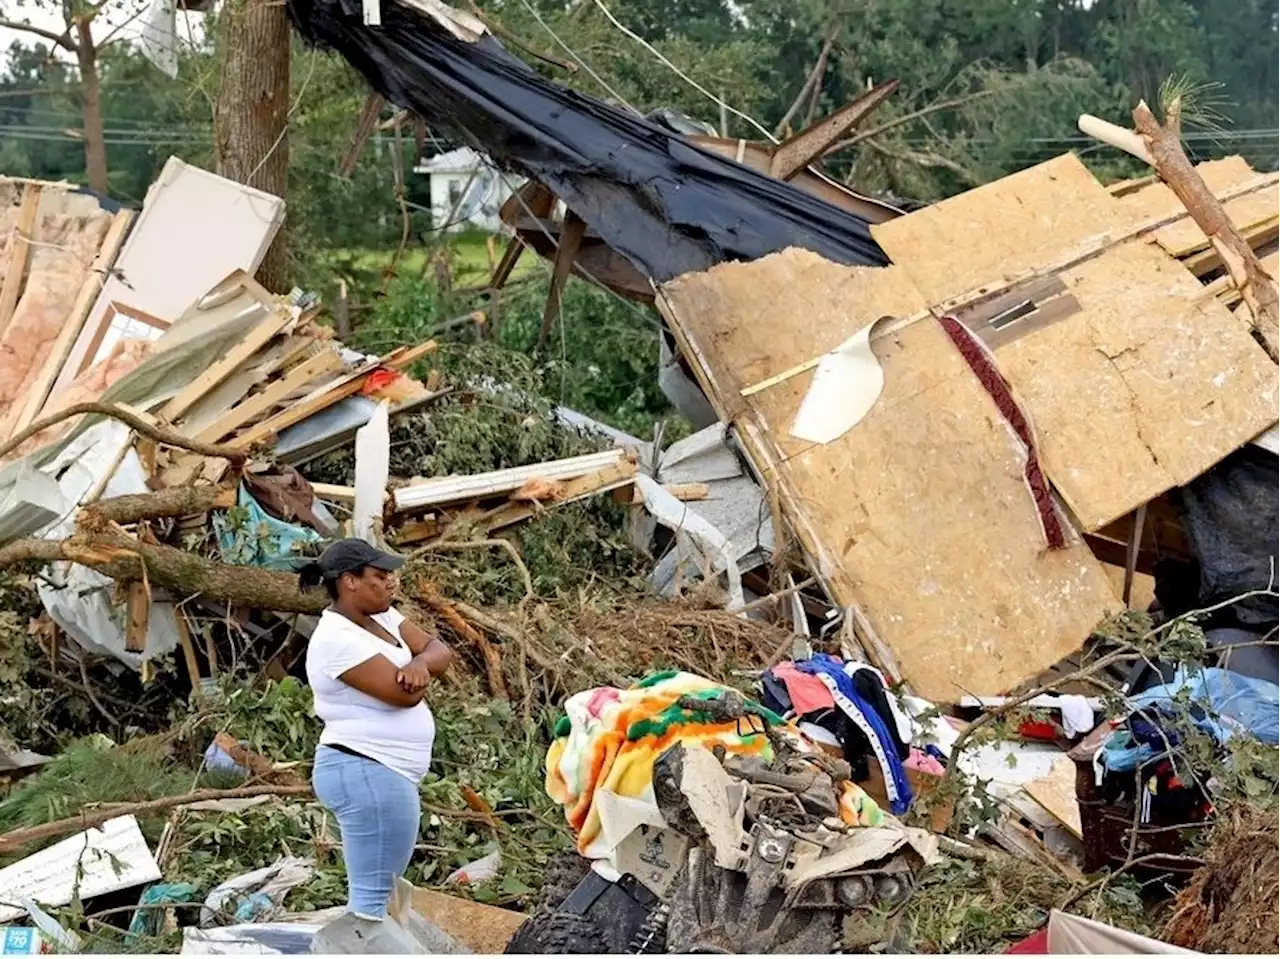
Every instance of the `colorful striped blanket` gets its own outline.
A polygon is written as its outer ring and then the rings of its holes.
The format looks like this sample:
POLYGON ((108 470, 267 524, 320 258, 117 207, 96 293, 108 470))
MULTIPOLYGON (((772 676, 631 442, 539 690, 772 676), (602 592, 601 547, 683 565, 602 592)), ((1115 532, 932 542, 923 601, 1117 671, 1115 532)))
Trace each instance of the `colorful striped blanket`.
MULTIPOLYGON (((752 704, 761 715, 730 722, 716 722, 705 714, 685 709, 676 703, 683 695, 714 700, 730 689, 690 673, 673 671, 655 674, 629 688, 600 687, 575 694, 565 702, 566 714, 560 721, 546 760, 546 791, 564 807, 567 820, 576 833, 578 851, 588 859, 606 859, 633 825, 643 822, 661 825, 652 787, 653 762, 674 743, 695 743, 709 749, 721 744, 730 754, 758 756, 770 762, 774 754, 762 722, 781 728, 801 749, 812 748, 794 726, 766 708, 752 704)), ((841 798, 842 818, 852 825, 881 825, 885 814, 854 783, 845 783, 841 798)))

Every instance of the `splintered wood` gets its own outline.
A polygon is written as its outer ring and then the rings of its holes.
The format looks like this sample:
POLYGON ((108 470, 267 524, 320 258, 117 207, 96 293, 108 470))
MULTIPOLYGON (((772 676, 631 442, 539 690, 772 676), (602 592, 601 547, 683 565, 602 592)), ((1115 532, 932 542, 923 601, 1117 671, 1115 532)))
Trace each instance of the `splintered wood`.
POLYGON ((1061 551, 1046 551, 1034 501, 1024 478, 1024 456, 991 399, 937 323, 925 320, 872 342, 885 373, 885 392, 864 420, 834 443, 816 446, 792 439, 787 431, 813 375, 805 374, 749 398, 739 397, 741 388, 789 367, 809 353, 832 348, 881 315, 911 316, 927 304, 901 269, 842 268, 807 252, 791 250, 756 263, 725 265, 666 284, 660 301, 721 404, 721 415, 740 426, 768 483, 777 484, 790 518, 839 604, 859 606, 884 648, 872 651, 924 697, 947 702, 966 692, 999 693, 1075 650, 1096 622, 1117 604, 1099 563, 1079 540, 1061 551))

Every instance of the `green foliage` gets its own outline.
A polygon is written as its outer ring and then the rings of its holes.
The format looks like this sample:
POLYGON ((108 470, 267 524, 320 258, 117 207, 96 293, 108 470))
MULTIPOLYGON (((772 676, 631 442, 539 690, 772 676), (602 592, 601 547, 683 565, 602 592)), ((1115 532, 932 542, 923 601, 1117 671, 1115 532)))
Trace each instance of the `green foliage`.
POLYGON ((572 839, 561 810, 545 793, 544 757, 555 717, 547 713, 527 722, 505 701, 484 699, 474 681, 469 679, 465 691, 442 690, 431 699, 437 727, 432 774, 421 788, 426 802, 447 808, 463 807, 462 787, 469 787, 500 816, 501 828, 429 812, 423 817, 422 838, 429 848, 423 860, 415 860, 420 873, 409 878, 424 885, 439 884, 452 870, 482 857, 497 844, 502 856, 502 873, 492 882, 473 889, 450 887, 448 891, 468 893, 479 901, 518 905, 541 884, 542 873, 551 856, 571 848, 572 839))
MULTIPOLYGON (((39 825, 75 815, 89 804, 141 801, 185 792, 191 787, 193 771, 174 766, 162 742, 142 738, 124 746, 115 746, 108 741, 92 738, 71 745, 36 774, 20 782, 0 804, 0 832, 39 825)), ((158 838, 157 819, 145 816, 141 825, 152 840, 158 838)))
POLYGON ((261 688, 253 689, 234 681, 224 693, 225 722, 228 733, 254 750, 279 762, 310 761, 318 744, 320 725, 315 715, 311 689, 290 676, 279 682, 269 681, 261 688))
MULTIPOLYGON (((987 861, 948 860, 932 868, 899 914, 894 939, 904 951, 927 953, 1002 953, 1011 945, 1045 925, 1051 911, 1071 893, 1071 886, 1062 876, 1012 856, 998 855, 987 861)), ((1107 885, 1100 893, 1086 897, 1074 910, 1142 934, 1151 933, 1153 925, 1133 881, 1123 875, 1107 885)))

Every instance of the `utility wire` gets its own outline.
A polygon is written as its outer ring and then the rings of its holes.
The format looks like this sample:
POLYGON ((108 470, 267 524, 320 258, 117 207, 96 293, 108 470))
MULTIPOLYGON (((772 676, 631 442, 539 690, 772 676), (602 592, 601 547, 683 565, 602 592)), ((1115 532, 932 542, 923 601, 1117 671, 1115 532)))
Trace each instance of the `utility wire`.
POLYGON ((526 9, 561 48, 591 76, 606 91, 616 100, 635 114, 640 115, 640 112, 618 93, 601 77, 550 27, 528 0, 520 0, 526 9))
POLYGON ((620 22, 601 0, 593 0, 596 6, 600 9, 616 28, 646 49, 684 81, 720 107, 747 121, 774 144, 780 142, 771 132, 749 115, 731 106, 719 97, 711 93, 683 72, 648 42, 620 22))

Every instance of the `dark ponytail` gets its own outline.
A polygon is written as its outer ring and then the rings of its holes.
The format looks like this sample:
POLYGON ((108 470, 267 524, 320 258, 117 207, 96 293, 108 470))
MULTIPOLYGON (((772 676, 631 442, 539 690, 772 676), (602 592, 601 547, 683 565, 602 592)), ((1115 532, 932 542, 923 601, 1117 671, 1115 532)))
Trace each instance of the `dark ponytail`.
POLYGON ((324 579, 323 570, 318 562, 309 562, 301 567, 298 572, 300 590, 307 591, 315 588, 321 585, 324 579))

